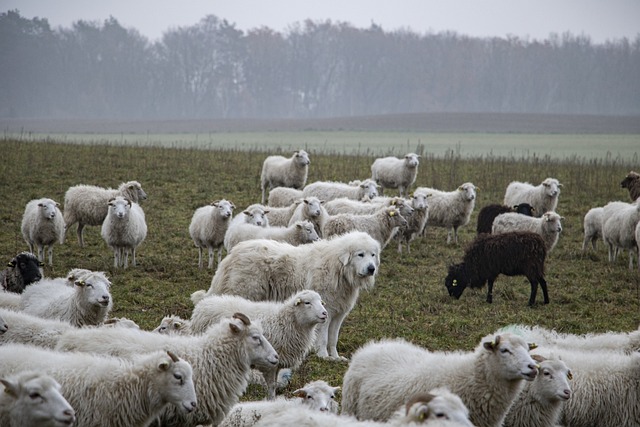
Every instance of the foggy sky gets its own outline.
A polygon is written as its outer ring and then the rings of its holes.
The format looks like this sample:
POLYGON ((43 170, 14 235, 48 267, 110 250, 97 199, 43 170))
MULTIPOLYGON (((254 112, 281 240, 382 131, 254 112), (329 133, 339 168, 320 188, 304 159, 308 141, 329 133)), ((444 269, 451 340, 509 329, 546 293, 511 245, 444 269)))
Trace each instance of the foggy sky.
POLYGON ((568 31, 575 35, 588 35, 595 44, 624 37, 634 39, 640 32, 640 1, 634 0, 376 0, 115 0, 0 0, 0 12, 17 9, 23 17, 30 19, 34 17, 46 18, 53 27, 70 27, 73 22, 81 19, 101 22, 113 15, 123 27, 133 27, 152 40, 158 39, 166 29, 193 25, 206 15, 212 14, 227 20, 243 30, 266 26, 278 31, 285 31, 289 25, 309 19, 349 22, 357 27, 369 27, 373 22, 388 31, 400 28, 409 28, 417 33, 451 31, 472 36, 482 37, 515 35, 522 38, 545 39, 552 33, 561 34, 568 31))

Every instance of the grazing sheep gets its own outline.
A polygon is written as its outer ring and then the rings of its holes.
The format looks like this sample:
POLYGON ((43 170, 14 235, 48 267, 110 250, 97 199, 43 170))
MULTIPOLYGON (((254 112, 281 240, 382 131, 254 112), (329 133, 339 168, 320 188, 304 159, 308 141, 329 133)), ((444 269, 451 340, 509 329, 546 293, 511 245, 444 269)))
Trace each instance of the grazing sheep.
POLYGON ((318 380, 307 384, 302 388, 296 390, 291 394, 296 398, 290 399, 279 398, 273 401, 262 401, 242 402, 235 405, 226 416, 222 422, 218 427, 251 427, 268 413, 275 412, 279 413, 287 411, 298 406, 303 406, 313 411, 326 412, 337 414, 338 410, 338 403, 334 400, 336 394, 340 387, 333 387, 322 380, 318 380))
POLYGON ((261 185, 262 199, 261 203, 265 204, 265 191, 278 187, 289 187, 295 189, 301 189, 305 186, 308 174, 308 169, 310 161, 307 151, 299 150, 293 153, 292 157, 288 159, 280 155, 269 156, 264 160, 261 175, 261 185))
POLYGON ((562 186, 556 178, 546 178, 540 185, 534 186, 527 182, 522 182, 514 181, 508 184, 505 193, 503 204, 509 206, 514 206, 523 203, 529 203, 534 209, 534 216, 539 217, 545 213, 551 211, 555 211, 557 206, 560 189, 562 186))
POLYGON ((608 246, 609 262, 615 262, 620 248, 629 250, 629 269, 633 270, 633 255, 637 250, 637 243, 635 237, 635 230, 637 225, 640 221, 640 203, 634 204, 629 204, 616 202, 612 202, 604 207, 602 218, 602 234, 603 240, 608 246))
POLYGON ((298 221, 308 220, 312 223, 319 237, 323 237, 322 232, 325 223, 329 215, 323 206, 324 202, 315 197, 312 196, 301 199, 301 201, 296 207, 288 223, 289 226, 298 221))
POLYGON ((509 232, 533 232, 539 234, 543 239, 548 253, 550 253, 558 242, 562 227, 561 221, 565 218, 550 210, 539 218, 523 215, 516 213, 507 213, 499 215, 494 219, 492 230, 492 234, 501 234, 509 232))
POLYGON ((529 216, 533 216, 533 207, 527 203, 522 203, 511 207, 498 204, 491 204, 484 207, 479 211, 477 222, 477 229, 476 227, 477 234, 484 233, 491 233, 493 222, 498 215, 506 213, 513 213, 513 212, 529 216))
POLYGON ((394 157, 377 158, 371 166, 372 178, 379 186, 381 196, 386 188, 397 188, 401 197, 404 197, 406 191, 414 184, 417 175, 420 155, 413 153, 407 153, 402 160, 394 157))
POLYGON ((372 199, 378 195, 377 185, 373 180, 367 179, 354 186, 348 184, 337 182, 328 182, 318 181, 308 185, 303 190, 303 197, 314 196, 326 202, 337 198, 344 197, 355 200, 362 200, 367 198, 372 199))
POLYGON ((209 205, 198 208, 194 213, 189 228, 189 233, 199 252, 198 267, 203 268, 202 252, 204 248, 208 249, 209 260, 208 265, 209 269, 213 268, 214 251, 218 250, 218 265, 221 261, 222 257, 222 248, 224 240, 235 206, 233 203, 223 199, 224 200, 214 201, 209 205))
POLYGON ((267 389, 267 396, 270 401, 276 398, 277 375, 279 369, 297 369, 313 346, 316 336, 316 325, 326 322, 328 314, 321 302, 321 297, 317 292, 309 290, 302 290, 283 302, 254 302, 241 297, 230 295, 210 296, 200 301, 194 308, 191 319, 191 329, 193 333, 202 333, 213 324, 237 312, 242 312, 251 318, 260 320, 263 328, 265 337, 272 345, 278 354, 279 362, 277 366, 257 368, 263 374, 267 389))
POLYGON ((301 246, 296 247, 283 243, 267 240, 254 240, 240 243, 223 261, 214 275, 208 291, 198 291, 192 294, 191 299, 196 303, 205 296, 227 294, 240 296, 253 301, 283 301, 302 289, 311 289, 322 295, 324 303, 329 315, 329 321, 320 326, 316 343, 318 357, 340 359, 336 348, 339 332, 343 321, 355 305, 361 288, 368 289, 373 288, 380 263, 380 244, 365 232, 352 232, 347 234, 301 246))
POLYGON ((66 191, 64 202, 64 210, 65 232, 74 224, 78 222, 77 233, 78 241, 80 246, 84 247, 83 232, 85 225, 96 226, 101 226, 108 213, 108 202, 113 198, 120 196, 125 198, 133 202, 138 203, 147 198, 147 195, 142 188, 140 183, 136 181, 129 181, 120 185, 117 190, 109 188, 107 189, 101 187, 86 185, 79 185, 71 187, 66 191))
POLYGON ((60 340, 56 350, 63 351, 82 351, 124 357, 130 357, 137 354, 151 352, 160 348, 177 352, 192 365, 198 403, 197 409, 189 414, 181 414, 169 407, 161 416, 161 426, 194 426, 198 424, 210 424, 217 425, 245 391, 252 366, 276 366, 278 362, 278 355, 263 335, 262 328, 258 322, 251 322, 244 314, 236 313, 233 318, 227 318, 209 328, 204 334, 195 336, 164 335, 151 332, 128 329, 80 329, 68 332, 60 340))
POLYGON ((492 303, 493 284, 498 275, 503 274, 508 276, 525 275, 532 286, 528 305, 532 306, 535 302, 538 284, 542 287, 545 305, 549 302, 547 286, 544 276, 544 267, 547 251, 544 241, 538 234, 529 232, 511 232, 502 234, 480 234, 466 249, 462 263, 449 266, 448 274, 444 282, 450 296, 459 299, 466 287, 481 288, 488 281, 487 303, 492 303))
POLYGON ((192 412, 196 406, 196 396, 190 363, 176 357, 172 352, 158 351, 129 359, 101 356, 78 352, 60 352, 18 344, 0 346, 0 358, 3 362, 0 366, 0 376, 28 369, 49 374, 61 384, 61 392, 76 411, 77 425, 84 426, 118 427, 127 426, 147 426, 166 409, 170 406, 184 412, 192 412))
POLYGON ((319 239, 312 222, 306 221, 298 221, 287 227, 260 227, 249 224, 238 224, 229 229, 224 240, 224 246, 228 252, 239 243, 243 241, 255 239, 266 239, 283 242, 296 246, 313 242, 319 239))
POLYGON ((112 307, 112 300, 109 290, 111 284, 103 272, 93 272, 78 279, 72 287, 52 281, 48 281, 29 286, 22 295, 22 301, 21 309, 26 313, 50 319, 55 319, 69 322, 71 325, 79 327, 87 325, 100 325, 105 321, 112 307))
POLYGON ((16 311, 0 308, 0 315, 5 321, 7 326, 6 330, 0 337, 0 346, 10 343, 14 343, 29 344, 45 348, 53 349, 57 344, 59 339, 64 333, 74 328, 67 322, 51 319, 46 319, 19 311, 16 311))
POLYGON ((176 315, 170 315, 164 317, 161 322, 159 326, 152 331, 162 334, 173 335, 187 335, 191 334, 191 321, 188 319, 183 319, 176 315))
POLYGON ((555 357, 561 359, 570 367, 573 374, 572 387, 572 397, 564 404, 559 424, 567 426, 630 427, 640 426, 640 353, 636 352, 628 355, 605 351, 586 352, 579 350, 563 350, 553 347, 546 348, 540 347, 535 351, 546 357, 555 357))
POLYGON ((520 337, 510 334, 496 335, 492 340, 482 340, 473 352, 433 352, 400 339, 371 342, 356 351, 344 376, 342 396, 342 413, 355 416, 360 419, 387 420, 404 400, 408 396, 438 387, 445 387, 460 397, 469 410, 470 418, 473 424, 482 427, 500 426, 509 408, 522 389, 525 381, 533 381, 537 373, 536 363, 529 354, 530 346, 520 337))
POLYGON ((39 261, 45 262, 45 248, 48 248, 49 265, 52 265, 53 245, 57 242, 61 244, 64 242, 65 234, 64 222, 62 214, 58 207, 58 203, 51 199, 45 198, 31 200, 26 205, 22 220, 21 229, 24 240, 28 244, 30 252, 35 253, 34 249, 37 249, 37 256, 39 261))
POLYGON ((640 196, 640 174, 633 171, 630 171, 628 175, 621 181, 620 186, 624 188, 628 189, 630 198, 634 203, 640 196))
POLYGON ((109 208, 107 216, 102 224, 101 235, 105 242, 114 252, 114 267, 120 267, 127 268, 129 254, 131 254, 132 261, 132 265, 136 267, 136 248, 145 240, 147 233, 147 227, 145 219, 145 215, 140 205, 122 197, 116 197, 108 202, 109 208))
POLYGON ((286 187, 276 187, 269 192, 267 205, 270 207, 288 207, 294 203, 298 200, 304 198, 302 190, 295 189, 286 187))
POLYGON ((582 252, 586 251, 588 248, 588 243, 590 242, 594 250, 596 250, 596 242, 598 238, 602 238, 602 219, 604 208, 602 207, 591 208, 585 215, 583 223, 584 233, 584 238, 582 246, 582 252))
POLYGON ((498 330, 497 333, 508 332, 521 336, 526 340, 530 342, 535 342, 541 346, 558 348, 564 350, 587 351, 603 351, 603 350, 628 354, 635 352, 640 352, 640 326, 637 330, 628 332, 620 332, 592 333, 581 335, 562 333, 539 326, 531 326, 517 324, 507 326, 498 330))
POLYGON ((398 233, 396 233, 395 238, 398 242, 398 252, 402 254, 402 248, 406 243, 407 251, 410 254, 410 243, 417 237, 422 235, 427 224, 429 216, 428 194, 419 191, 415 191, 411 197, 411 207, 413 208, 413 212, 407 219, 408 223, 407 227, 400 229, 398 233))
POLYGON ((55 379, 48 375, 31 371, 22 371, 12 376, 0 379, 3 392, 0 392, 0 424, 4 427, 54 427, 71 426, 75 421, 75 411, 60 392, 61 386, 55 379))
POLYGON ((533 354, 532 358, 539 364, 537 378, 533 381, 525 384, 524 389, 512 405, 503 423, 503 427, 555 427, 558 423, 564 403, 571 398, 571 387, 568 381, 573 379, 571 371, 563 361, 555 358, 548 359, 542 356, 533 354))
POLYGON ((0 271, 0 290, 4 290, 8 292, 22 293, 27 286, 42 279, 43 275, 42 267, 43 263, 38 260, 36 256, 29 252, 21 252, 12 259, 4 270, 0 271))
POLYGON ((442 191, 426 187, 419 187, 415 190, 430 196, 429 197, 429 225, 448 229, 447 244, 451 243, 453 237, 454 243, 458 244, 458 228, 467 225, 469 222, 471 214, 475 206, 477 188, 472 183, 468 182, 458 187, 456 190, 449 192, 442 191))
POLYGON ((300 203, 300 199, 285 207, 269 207, 267 212, 265 216, 268 222, 269 226, 287 226, 300 203))
POLYGON ((383 250, 399 229, 407 226, 407 220, 400 213, 399 209, 394 206, 389 207, 381 207, 376 213, 367 215, 340 214, 329 217, 325 223, 323 231, 323 236, 328 237, 344 234, 353 231, 360 231, 365 232, 375 239, 380 245, 383 250))

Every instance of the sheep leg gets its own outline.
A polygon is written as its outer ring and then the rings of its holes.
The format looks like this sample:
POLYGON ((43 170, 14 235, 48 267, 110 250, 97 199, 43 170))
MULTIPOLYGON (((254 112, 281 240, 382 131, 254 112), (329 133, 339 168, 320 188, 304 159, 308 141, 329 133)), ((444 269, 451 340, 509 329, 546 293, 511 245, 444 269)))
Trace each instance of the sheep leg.
POLYGON ((495 278, 491 278, 489 279, 488 280, 488 288, 486 302, 488 303, 492 303, 492 300, 493 286, 495 278))
POLYGON ((83 225, 80 221, 78 224, 77 231, 77 236, 80 247, 84 247, 83 235, 84 223, 83 225))
POLYGON ((49 265, 52 266, 53 249, 53 245, 49 245, 48 250, 49 265))
POLYGON ((203 253, 202 247, 199 246, 198 249, 199 258, 198 259, 198 266, 201 270, 203 268, 202 251, 203 253))
POLYGON ((123 258, 123 268, 125 268, 125 270, 128 266, 128 262, 129 250, 126 248, 122 248, 123 258))
POLYGON ((119 265, 119 248, 114 248, 114 266, 116 269, 119 265))
POLYGON ((208 250, 208 269, 212 269, 213 268, 214 252, 212 247, 209 247, 208 250))
POLYGON ((542 289, 544 301, 544 304, 548 304, 549 303, 549 299, 547 287, 547 283, 545 279, 541 277, 539 280, 541 289, 542 289))
POLYGON ((628 252, 629 264, 629 270, 633 270, 633 259, 635 254, 633 249, 630 248, 628 252))
POLYGON ((39 244, 37 246, 37 255, 38 261, 43 262, 45 261, 44 246, 39 244))
MULTIPOLYGON (((535 303, 535 301, 537 293, 538 283, 535 279, 529 278, 531 289, 530 298, 528 304, 529 306, 533 306, 535 303)), ((544 291, 543 289, 543 293, 545 293, 544 291)))
POLYGON ((134 247, 132 250, 132 266, 136 266, 136 250, 134 247))

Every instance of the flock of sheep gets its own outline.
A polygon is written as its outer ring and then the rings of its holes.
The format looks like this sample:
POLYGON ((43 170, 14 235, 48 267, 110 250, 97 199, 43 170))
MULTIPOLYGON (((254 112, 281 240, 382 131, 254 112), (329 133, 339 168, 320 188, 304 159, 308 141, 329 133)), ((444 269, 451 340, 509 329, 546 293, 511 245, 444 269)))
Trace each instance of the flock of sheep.
MULTIPOLYGON (((432 226, 448 229, 447 243, 458 243, 458 228, 466 226, 475 207, 477 187, 467 181, 451 192, 419 186, 407 197, 416 180, 420 156, 410 152, 403 158, 387 157, 373 161, 370 178, 359 181, 306 183, 310 161, 308 154, 300 149, 290 158, 270 155, 264 162, 261 177, 262 201, 234 215, 235 205, 224 198, 195 210, 188 231, 199 253, 198 266, 204 268, 203 251, 208 250, 208 268, 216 267, 209 289, 192 293, 194 307, 190 320, 168 315, 154 331, 145 331, 126 318, 109 318, 112 305, 109 280, 104 273, 77 268, 60 278, 43 278, 42 267, 55 242, 63 243, 66 231, 77 222, 77 240, 82 247, 84 225, 101 226, 101 236, 113 251, 115 268, 136 266, 136 250, 148 232, 140 202, 148 197, 137 181, 123 183, 117 190, 83 185, 71 187, 65 195, 64 216, 53 199, 37 199, 27 203, 21 229, 30 252, 19 253, 0 274, 0 380, 5 392, 0 395, 0 426, 194 426, 201 425, 240 426, 557 426, 640 426, 640 331, 579 336, 514 324, 482 339, 474 351, 440 352, 419 347, 400 338, 369 342, 353 354, 342 384, 341 411, 335 397, 340 387, 316 380, 295 391, 289 400, 275 395, 312 351, 324 359, 348 361, 337 352, 341 325, 357 302, 360 291, 374 287, 382 250, 393 241, 400 252, 432 226), (263 384, 266 401, 238 402, 249 383, 263 384), (400 193, 396 198, 382 194, 393 188, 400 193)), ((488 285, 487 302, 491 303, 494 280, 500 275, 525 275, 532 286, 528 305, 534 305, 539 284, 546 304, 550 301, 544 273, 545 260, 558 241, 563 219, 556 211, 561 183, 549 177, 538 186, 514 181, 507 187, 503 203, 483 207, 478 214, 477 237, 466 248, 461 263, 451 265, 444 283, 450 295, 459 298, 466 287, 479 288, 488 285)), ((628 189, 633 203, 613 202, 585 214, 583 251, 600 237, 608 246, 611 262, 623 248, 628 250, 630 269, 640 240, 640 176, 632 171, 620 185, 628 189)))

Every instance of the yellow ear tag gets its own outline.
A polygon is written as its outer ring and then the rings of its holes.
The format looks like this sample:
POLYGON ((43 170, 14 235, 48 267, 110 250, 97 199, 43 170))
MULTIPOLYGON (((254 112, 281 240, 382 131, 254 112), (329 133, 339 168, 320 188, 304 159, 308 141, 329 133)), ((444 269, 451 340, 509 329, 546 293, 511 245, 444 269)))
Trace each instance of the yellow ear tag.
POLYGON ((389 216, 393 217, 395 214, 394 210, 393 212, 392 210, 389 214, 389 216))
POLYGON ((570 381, 571 380, 573 379, 573 376, 571 372, 568 372, 567 377, 570 381))
POLYGON ((454 287, 458 285, 456 284, 458 284, 456 279, 454 279, 452 283, 452 287, 453 285, 454 287))

